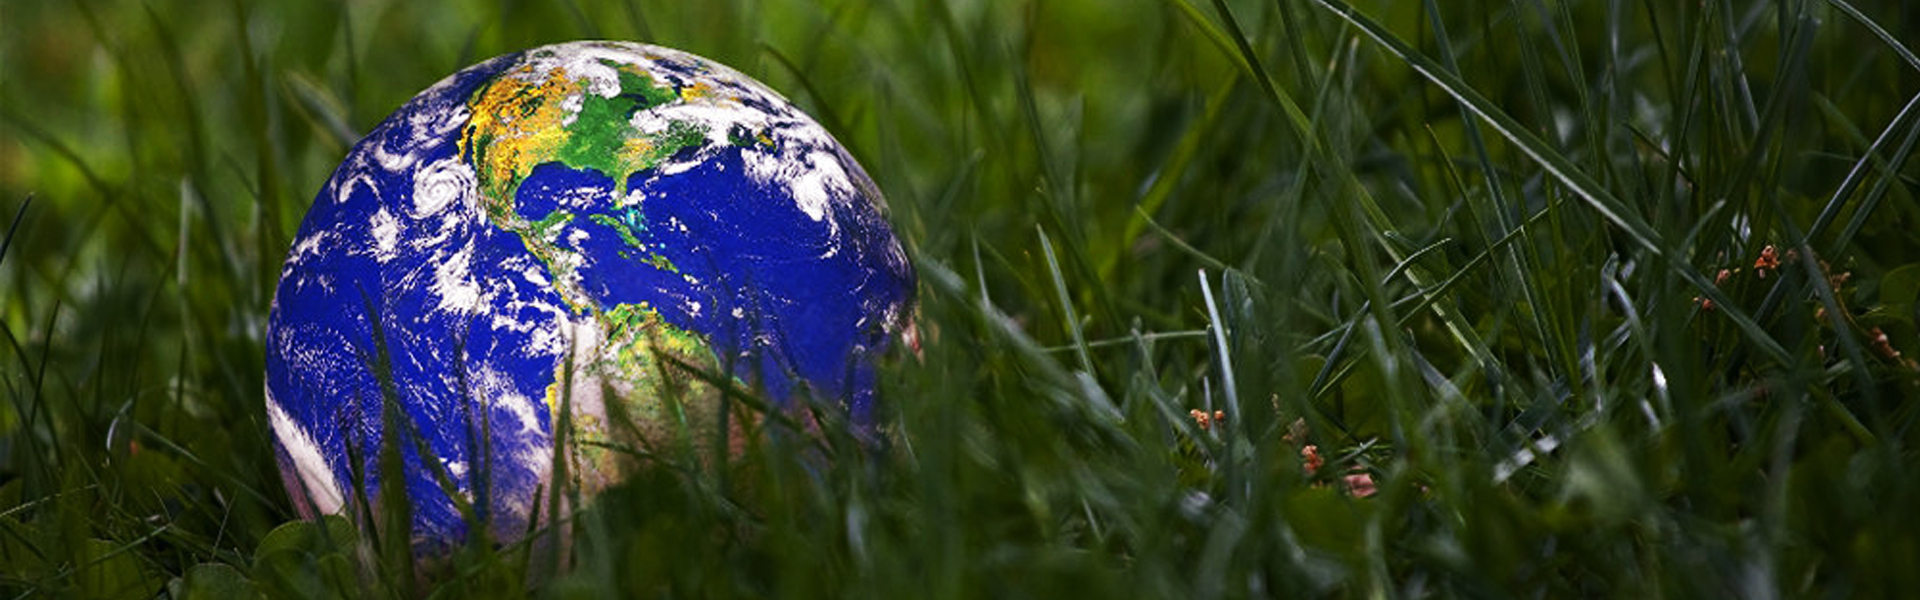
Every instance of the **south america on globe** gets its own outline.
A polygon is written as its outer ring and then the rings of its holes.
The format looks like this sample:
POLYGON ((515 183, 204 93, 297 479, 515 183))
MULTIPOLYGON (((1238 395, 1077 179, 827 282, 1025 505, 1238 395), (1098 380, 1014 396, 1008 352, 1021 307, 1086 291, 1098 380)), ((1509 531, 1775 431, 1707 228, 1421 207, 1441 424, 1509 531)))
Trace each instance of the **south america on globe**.
POLYGON ((574 42, 501 56, 462 70, 414 97, 354 146, 313 201, 281 272, 267 326, 265 402, 277 459, 289 494, 302 515, 379 514, 385 486, 405 486, 415 556, 442 555, 480 530, 499 543, 518 539, 565 505, 547 497, 556 488, 587 496, 615 482, 635 456, 677 439, 675 432, 707 432, 721 394, 716 381, 759 392, 776 408, 806 397, 837 403, 857 428, 872 424, 877 358, 908 330, 915 276, 884 216, 884 200, 864 171, 826 130, 769 88, 718 63, 668 48, 619 42, 574 42), (398 452, 405 481, 393 481, 379 461, 398 452))

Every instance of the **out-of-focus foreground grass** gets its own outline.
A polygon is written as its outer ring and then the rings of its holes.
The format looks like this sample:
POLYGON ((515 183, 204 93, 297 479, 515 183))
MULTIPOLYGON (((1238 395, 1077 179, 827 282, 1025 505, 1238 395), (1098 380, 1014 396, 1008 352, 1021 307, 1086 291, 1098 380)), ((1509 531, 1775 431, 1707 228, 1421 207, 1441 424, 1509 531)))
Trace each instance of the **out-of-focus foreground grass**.
POLYGON ((1899 2, 1221 0, 564 2, 24 2, 0 5, 0 592, 7 596, 513 596, 521 594, 820 597, 1879 597, 1920 591, 1915 299, 1920 293, 1920 205, 1915 202, 1920 10, 1899 2), (575 522, 570 570, 540 578, 509 554, 462 554, 449 581, 417 590, 366 532, 294 521, 271 458, 261 402, 263 322, 279 266, 304 209, 349 145, 412 94, 474 61, 545 42, 618 38, 675 46, 728 63, 784 92, 835 132, 879 182, 920 271, 924 358, 899 360, 884 381, 892 452, 831 451, 807 465, 756 451, 738 479, 663 471, 613 491, 575 522))

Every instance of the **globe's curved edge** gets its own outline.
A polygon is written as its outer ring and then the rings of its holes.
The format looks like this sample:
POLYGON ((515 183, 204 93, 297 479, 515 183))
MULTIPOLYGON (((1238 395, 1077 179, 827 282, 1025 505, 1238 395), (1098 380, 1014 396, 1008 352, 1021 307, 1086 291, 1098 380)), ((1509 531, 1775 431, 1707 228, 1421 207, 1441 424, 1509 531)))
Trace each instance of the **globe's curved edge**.
MULTIPOLYGON (((645 420, 667 418, 651 395, 683 393, 689 383, 660 368, 662 359, 725 371, 782 404, 801 387, 844 403, 856 422, 871 423, 874 354, 885 353, 894 334, 910 335, 913 271, 886 222, 884 200, 867 174, 832 136, 777 93, 723 65, 677 50, 623 42, 572 42, 497 57, 450 75, 405 104, 355 145, 316 198, 282 271, 269 321, 265 400, 277 458, 297 510, 309 517, 348 511, 354 497, 377 498, 383 415, 396 404, 417 444, 400 444, 414 516, 416 554, 437 554, 466 538, 469 527, 444 485, 461 495, 496 540, 513 540, 531 529, 554 463, 554 413, 571 404, 576 430, 610 436, 608 400, 645 420)), ((612 458, 599 455, 571 468, 575 478, 612 458)), ((596 490, 610 482, 575 480, 571 484, 596 490)))

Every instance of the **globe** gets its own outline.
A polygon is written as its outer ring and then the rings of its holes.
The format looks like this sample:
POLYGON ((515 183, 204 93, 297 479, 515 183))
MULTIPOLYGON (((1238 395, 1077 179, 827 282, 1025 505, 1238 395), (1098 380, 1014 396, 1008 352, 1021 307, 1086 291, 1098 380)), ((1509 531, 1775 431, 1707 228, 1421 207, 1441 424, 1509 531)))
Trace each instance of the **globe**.
POLYGON ((878 358, 908 329, 915 277, 884 216, 884 200, 865 172, 826 130, 768 87, 713 61, 664 47, 614 42, 574 42, 500 56, 460 71, 412 98, 353 147, 318 194, 299 228, 276 289, 267 327, 265 406, 285 487, 301 515, 380 514, 386 486, 404 486, 415 555, 443 554, 480 530, 499 543, 520 539, 575 496, 589 498, 645 457, 738 435, 752 420, 739 408, 728 421, 717 408, 746 389, 773 407, 790 407, 802 397, 840 408, 854 428, 872 426, 878 358), (403 468, 381 467, 383 457, 396 457, 403 468))

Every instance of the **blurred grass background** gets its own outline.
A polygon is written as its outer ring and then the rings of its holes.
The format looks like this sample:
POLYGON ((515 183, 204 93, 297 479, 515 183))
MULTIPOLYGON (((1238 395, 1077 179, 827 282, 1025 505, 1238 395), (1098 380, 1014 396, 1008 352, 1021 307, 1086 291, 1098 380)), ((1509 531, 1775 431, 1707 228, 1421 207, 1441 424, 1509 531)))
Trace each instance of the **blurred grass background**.
POLYGON ((0 397, 0 591, 7 597, 601 596, 790 597, 1912 597, 1920 587, 1915 300, 1920 294, 1920 205, 1915 204, 1920 8, 1889 1, 950 0, 943 2, 72 2, 13 0, 0 7, 0 397), (276 274, 304 209, 349 145, 412 94, 478 59, 580 37, 673 45, 727 63, 779 89, 833 130, 878 181, 920 271, 925 358, 900 360, 885 382, 895 449, 882 455, 832 448, 816 469, 757 450, 737 477, 660 472, 613 491, 576 521, 572 569, 553 577, 509 552, 461 554, 449 579, 429 586, 394 575, 395 558, 344 522, 295 523, 271 459, 261 402, 262 328, 276 274), (1371 479, 1371 495, 1350 492, 1348 475, 1371 479))

